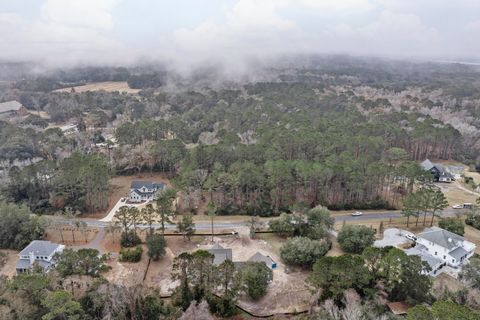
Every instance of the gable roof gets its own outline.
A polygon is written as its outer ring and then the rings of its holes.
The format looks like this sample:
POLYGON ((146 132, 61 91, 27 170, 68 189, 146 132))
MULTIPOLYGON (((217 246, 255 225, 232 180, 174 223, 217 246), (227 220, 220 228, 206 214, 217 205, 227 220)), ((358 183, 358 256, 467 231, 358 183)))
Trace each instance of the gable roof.
POLYGON ((421 164, 421 167, 425 170, 431 170, 434 166, 432 162, 428 159, 424 160, 421 164))
POLYGON ((8 101, 6 102, 0 103, 0 113, 8 112, 12 111, 16 111, 20 110, 23 106, 22 104, 17 101, 13 100, 12 101, 8 101))
POLYGON ((151 181, 147 181, 135 180, 131 182, 131 189, 140 189, 143 187, 145 187, 149 189, 153 189, 153 184, 151 181))
POLYGON ((458 235, 449 231, 437 227, 433 227, 421 233, 417 236, 434 243, 448 249, 453 249, 457 247, 459 243, 464 241, 466 239, 458 235))
POLYGON ((210 253, 214 255, 214 260, 213 264, 218 265, 222 263, 226 260, 228 260, 232 261, 232 249, 226 249, 221 246, 222 245, 216 244, 211 247, 213 248, 206 250, 210 253))
POLYGON ((131 182, 131 189, 142 189, 140 188, 145 187, 148 189, 163 189, 165 186, 166 185, 162 182, 154 183, 156 182, 137 180, 135 180, 131 182))
POLYGON ((266 256, 260 253, 261 252, 257 252, 247 261, 256 262, 263 262, 268 266, 270 266, 276 262, 269 256, 266 256))
POLYGON ((61 245, 48 241, 38 240, 34 240, 18 254, 26 256, 27 255, 29 255, 32 251, 35 256, 49 256, 53 254, 58 248, 61 245))

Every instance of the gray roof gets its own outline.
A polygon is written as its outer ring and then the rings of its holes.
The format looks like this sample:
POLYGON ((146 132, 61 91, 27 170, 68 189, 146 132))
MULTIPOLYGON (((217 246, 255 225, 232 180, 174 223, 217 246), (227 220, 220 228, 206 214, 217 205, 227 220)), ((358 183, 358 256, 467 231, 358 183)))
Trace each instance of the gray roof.
MULTIPOLYGON (((24 269, 22 270, 30 269, 33 265, 31 264, 29 259, 21 259, 17 262, 16 267, 16 269, 24 269)), ((35 264, 37 264, 44 269, 47 269, 51 267, 52 265, 52 263, 48 261, 41 260, 37 260, 36 259, 35 264)))
POLYGON ((428 159, 424 160, 421 164, 421 167, 425 170, 429 170, 433 168, 434 166, 432 162, 428 159))
POLYGON ((248 261, 255 262, 264 262, 267 266, 271 267, 275 262, 270 256, 266 256, 262 254, 259 252, 255 253, 248 261))
POLYGON ((165 184, 162 182, 157 183, 149 181, 148 181, 135 180, 131 182, 131 189, 136 191, 139 194, 148 194, 152 192, 148 192, 144 193, 138 190, 145 186, 148 189, 161 190, 165 188, 165 184))
POLYGON ((25 255, 25 256, 30 254, 30 252, 33 252, 35 256, 51 256, 57 249, 60 245, 58 244, 53 243, 49 241, 38 240, 34 240, 18 254, 21 255, 25 255))
POLYGON ((211 249, 207 250, 210 253, 214 255, 214 265, 218 265, 222 263, 226 260, 228 260, 232 261, 232 250, 230 249, 226 249, 219 245, 220 244, 214 244, 211 249))
POLYGON ((463 242, 464 238, 458 235, 443 229, 439 228, 433 227, 419 234, 418 237, 420 237, 448 249, 452 249, 456 248, 459 244, 459 242, 463 242))
POLYGON ((22 104, 17 101, 13 100, 12 101, 8 101, 6 102, 0 103, 0 113, 8 112, 13 111, 17 111, 21 108, 23 107, 22 104))
POLYGON ((443 261, 434 257, 418 248, 417 249, 418 246, 409 249, 405 251, 407 255, 416 255, 420 257, 422 261, 427 262, 427 263, 430 267, 433 270, 441 264, 443 263, 443 261))
POLYGON ((460 260, 461 257, 463 257, 468 254, 468 250, 467 252, 463 247, 460 246, 449 253, 451 256, 458 260, 460 260))

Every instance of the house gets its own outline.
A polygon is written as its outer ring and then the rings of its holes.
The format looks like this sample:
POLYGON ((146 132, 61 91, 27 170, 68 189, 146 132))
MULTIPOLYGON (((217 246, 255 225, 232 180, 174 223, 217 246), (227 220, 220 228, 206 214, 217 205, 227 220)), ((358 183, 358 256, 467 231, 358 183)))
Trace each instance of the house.
POLYGON ((162 182, 158 183, 154 183, 149 181, 141 181, 137 180, 131 182, 130 192, 129 197, 130 202, 138 203, 146 201, 153 201, 155 194, 157 191, 165 189, 166 185, 162 182))
POLYGON ((0 104, 0 118, 4 118, 14 116, 24 116, 28 115, 28 112, 26 108, 20 103, 18 101, 12 100, 13 101, 9 101, 1 103, 0 104))
POLYGON ((476 247, 474 243, 468 241, 463 237, 443 229, 436 227, 432 227, 417 235, 416 246, 414 248, 407 250, 407 254, 416 254, 429 264, 432 269, 431 274, 434 275, 442 268, 447 265, 454 268, 458 268, 467 263, 469 258, 474 254, 476 247))
POLYGON ((424 246, 418 244, 418 245, 407 250, 404 252, 408 255, 415 255, 419 256, 422 261, 427 263, 430 268, 429 271, 423 269, 422 274, 426 274, 431 276, 435 276, 439 273, 442 268, 446 266, 447 263, 438 258, 433 256, 428 252, 424 246))
POLYGON ((247 261, 252 262, 263 262, 271 269, 275 269, 277 268, 277 264, 276 263, 270 256, 266 256, 262 254, 259 252, 257 252, 247 261))
POLYGON ((232 261, 232 249, 226 249, 221 246, 222 245, 216 244, 210 248, 212 249, 206 250, 213 255, 214 255, 214 259, 213 263, 218 266, 218 265, 222 264, 225 260, 229 260, 232 261))
POLYGON ((432 163, 428 158, 421 163, 421 167, 426 171, 429 171, 433 176, 434 177, 434 181, 439 182, 444 182, 449 183, 455 180, 454 176, 449 172, 448 167, 445 166, 441 164, 436 163, 432 163))
POLYGON ((26 247, 19 253, 19 260, 17 263, 16 268, 17 274, 21 273, 26 272, 32 268, 35 263, 42 268, 47 271, 51 268, 55 266, 55 261, 54 256, 56 253, 60 253, 64 250, 65 246, 60 244, 56 244, 49 241, 38 240, 34 240, 26 247))
POLYGON ((218 265, 222 264, 225 260, 229 260, 233 262, 237 270, 240 270, 246 262, 263 262, 271 269, 276 269, 277 265, 275 261, 269 256, 265 256, 259 252, 257 252, 251 257, 246 261, 232 261, 232 249, 227 249, 218 244, 216 244, 211 247, 213 248, 206 250, 214 256, 214 262, 213 260, 214 265, 218 265))

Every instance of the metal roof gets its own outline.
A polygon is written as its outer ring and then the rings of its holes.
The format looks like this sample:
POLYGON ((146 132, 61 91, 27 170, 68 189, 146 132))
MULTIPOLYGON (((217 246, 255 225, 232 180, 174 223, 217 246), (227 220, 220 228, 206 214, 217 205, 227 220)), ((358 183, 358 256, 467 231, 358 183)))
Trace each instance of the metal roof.
POLYGON ((460 260, 461 257, 463 257, 468 254, 468 250, 467 252, 463 247, 460 246, 449 253, 451 256, 458 260, 460 260))
POLYGON ((18 254, 21 255, 25 256, 29 255, 32 251, 35 256, 51 256, 61 245, 53 243, 49 241, 38 240, 34 240, 18 254))

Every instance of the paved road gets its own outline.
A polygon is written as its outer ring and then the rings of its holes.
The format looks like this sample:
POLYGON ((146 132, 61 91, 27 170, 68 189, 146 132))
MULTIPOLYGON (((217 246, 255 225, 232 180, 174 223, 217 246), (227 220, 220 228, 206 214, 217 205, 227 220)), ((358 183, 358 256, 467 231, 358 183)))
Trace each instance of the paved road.
MULTIPOLYGON (((374 213, 365 213, 361 216, 342 215, 334 216, 336 222, 351 221, 378 220, 385 220, 403 217, 400 212, 386 212, 374 213)), ((228 229, 238 227, 244 227, 248 225, 247 221, 235 222, 223 222, 219 219, 228 220, 228 217, 218 217, 218 222, 215 222, 215 229, 223 228, 228 229)), ((84 219, 88 226, 97 227, 107 227, 111 222, 103 221, 102 220, 84 219)), ((451 217, 458 213, 465 213, 466 209, 446 209, 439 215, 443 217, 451 217)), ((196 222, 195 226, 197 230, 207 230, 211 228, 210 222, 196 222)), ((59 217, 50 217, 56 221, 54 222, 63 223, 69 223, 69 220, 55 219, 59 217)), ((176 225, 172 224, 167 224, 166 229, 176 229, 176 225)), ((147 228, 147 225, 138 225, 139 228, 147 228)), ((159 228, 161 224, 154 224, 154 228, 159 228)), ((427 216, 431 216, 429 213, 427 216)))

